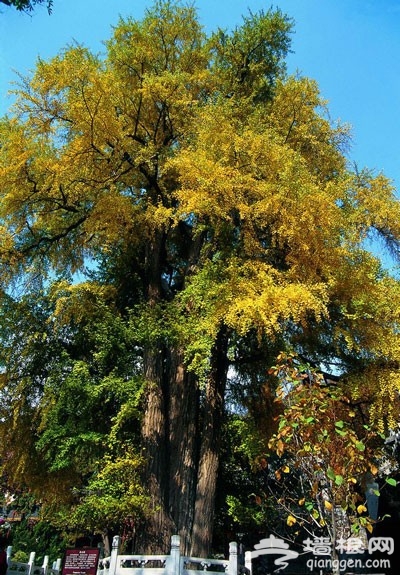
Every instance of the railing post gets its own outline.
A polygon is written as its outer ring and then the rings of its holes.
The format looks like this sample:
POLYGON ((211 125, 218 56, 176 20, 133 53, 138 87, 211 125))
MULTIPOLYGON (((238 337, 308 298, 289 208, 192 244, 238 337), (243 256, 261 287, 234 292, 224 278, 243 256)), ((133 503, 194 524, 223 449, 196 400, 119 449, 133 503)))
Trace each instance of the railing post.
POLYGON ((180 545, 180 535, 172 535, 171 540, 171 545, 170 554, 167 559, 165 567, 165 575, 180 575, 181 571, 180 545))
POLYGON ((6 552, 7 556, 7 563, 10 563, 12 552, 12 546, 7 546, 6 552))
POLYGON ((252 560, 251 551, 246 551, 245 554, 245 563, 246 573, 249 573, 247 574, 252 575, 252 560))
POLYGON ((62 560, 61 558, 57 558, 57 559, 53 564, 53 565, 52 569, 58 573, 60 573, 61 570, 62 560))
POLYGON ((28 564, 29 568, 28 569, 28 575, 31 575, 34 569, 36 553, 35 552, 31 552, 29 557, 28 564))
POLYGON ((112 544, 109 569, 109 575, 116 575, 117 569, 117 561, 119 552, 120 538, 119 536, 114 536, 112 544))
POLYGON ((43 575, 47 575, 49 568, 49 556, 44 556, 44 558, 42 568, 42 573, 43 575))
POLYGON ((238 575, 238 546, 236 542, 230 542, 229 545, 229 575, 238 575))

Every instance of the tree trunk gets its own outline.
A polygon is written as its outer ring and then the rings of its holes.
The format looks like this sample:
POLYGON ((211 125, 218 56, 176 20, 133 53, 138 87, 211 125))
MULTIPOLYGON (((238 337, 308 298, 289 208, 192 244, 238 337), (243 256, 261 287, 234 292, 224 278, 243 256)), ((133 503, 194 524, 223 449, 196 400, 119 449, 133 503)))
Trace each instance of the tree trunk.
POLYGON ((211 549, 215 495, 219 460, 219 444, 222 419, 227 368, 225 335, 220 334, 214 347, 211 359, 211 369, 205 392, 202 398, 195 376, 187 370, 183 362, 183 352, 174 350, 147 353, 145 357, 145 373, 148 384, 147 403, 143 424, 143 437, 146 461, 146 477, 152 500, 152 513, 138 539, 140 552, 168 552, 171 534, 178 533, 181 537, 181 552, 186 555, 207 556, 211 549))
POLYGON ((223 417, 225 391, 228 365, 227 358, 227 343, 228 339, 225 330, 221 330, 217 338, 211 357, 211 369, 207 384, 204 406, 203 421, 201 432, 202 436, 195 504, 191 551, 191 556, 207 557, 211 549, 213 530, 215 498, 219 463, 220 443, 220 436, 223 417))
POLYGON ((199 390, 197 381, 195 376, 187 370, 183 363, 183 352, 174 354, 175 361, 171 361, 172 373, 170 390, 169 417, 170 465, 169 503, 170 513, 176 527, 176 533, 181 536, 182 545, 181 552, 188 555, 189 551, 194 518, 194 505, 198 464, 198 431, 199 409, 199 390))
MULTIPOLYGON (((169 382, 168 377, 168 351, 162 343, 158 349, 153 343, 144 349, 143 360, 143 369, 146 386, 146 400, 142 430, 142 436, 144 456, 146 460, 145 471, 145 478, 151 499, 151 513, 144 527, 136 537, 136 544, 139 552, 158 553, 167 553, 169 549, 171 536, 176 528, 168 512, 169 508, 168 499, 169 494, 168 483, 169 456, 168 419, 169 382)), ((146 255, 146 272, 148 284, 147 298, 150 308, 155 307, 160 301, 162 296, 161 279, 162 262, 165 256, 165 235, 162 231, 154 234, 152 241, 147 244, 146 255)))
POLYGON ((171 518, 168 513, 168 484, 169 450, 167 433, 166 404, 164 380, 164 354, 161 350, 145 353, 144 360, 145 375, 147 388, 146 399, 146 406, 142 428, 142 435, 145 460, 146 458, 145 475, 147 485, 151 498, 151 514, 142 531, 136 536, 140 552, 155 553, 165 553, 169 552, 170 538, 174 530, 174 526, 171 518))
MULTIPOLYGON (((211 548, 214 506, 219 458, 219 445, 227 370, 226 352, 227 348, 227 335, 221 330, 211 354, 210 372, 205 392, 201 393, 196 375, 188 371, 184 363, 184 350, 163 347, 159 349, 146 349, 144 355, 144 374, 147 386, 145 411, 142 430, 142 434, 146 464, 146 480, 152 503, 152 511, 143 529, 137 537, 138 551, 164 553, 169 551, 171 535, 175 533, 181 535, 181 552, 186 555, 207 556, 211 548)), ((149 281, 148 298, 150 306, 156 305, 162 298, 160 277, 164 238, 160 234, 149 248, 147 273, 149 281)))

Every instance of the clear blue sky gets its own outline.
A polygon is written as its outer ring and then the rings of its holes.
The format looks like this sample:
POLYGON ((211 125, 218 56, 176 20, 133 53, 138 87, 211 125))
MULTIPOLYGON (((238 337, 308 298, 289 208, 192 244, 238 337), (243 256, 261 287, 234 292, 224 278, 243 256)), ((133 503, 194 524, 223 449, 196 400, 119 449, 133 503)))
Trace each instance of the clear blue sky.
MULTIPOLYGON (((353 147, 349 156, 360 166, 384 172, 400 188, 400 0, 278 0, 272 4, 294 18, 295 24, 291 54, 288 63, 290 72, 297 71, 318 81, 323 97, 328 100, 331 117, 350 124, 353 129, 353 147)), ((37 8, 32 16, 19 13, 0 4, 0 114, 5 113, 10 102, 6 96, 11 81, 16 78, 13 69, 23 74, 32 69, 38 56, 46 59, 57 54, 63 47, 75 40, 98 52, 102 50, 102 41, 110 37, 112 25, 117 23, 119 15, 141 18, 145 8, 152 3, 148 0, 54 0, 53 12, 50 17, 44 7, 37 8)), ((271 3, 260 0, 196 0, 200 18, 208 31, 217 27, 230 28, 241 22, 241 14, 271 7, 271 3)))

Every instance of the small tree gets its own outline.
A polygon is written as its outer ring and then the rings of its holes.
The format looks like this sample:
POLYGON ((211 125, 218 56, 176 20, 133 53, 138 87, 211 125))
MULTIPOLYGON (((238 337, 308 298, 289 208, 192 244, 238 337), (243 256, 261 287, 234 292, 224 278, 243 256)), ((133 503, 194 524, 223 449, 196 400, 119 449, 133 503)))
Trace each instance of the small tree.
MULTIPOLYGON (((337 558, 335 548, 338 542, 343 546, 344 540, 352 536, 363 537, 365 532, 372 533, 376 518, 369 513, 366 497, 366 492, 372 478, 379 477, 379 463, 386 458, 383 446, 384 437, 379 431, 375 422, 369 418, 367 408, 360 412, 360 404, 356 407, 350 395, 346 394, 343 383, 337 381, 327 380, 322 373, 305 364, 301 364, 295 357, 282 353, 278 358, 278 364, 271 369, 271 374, 279 378, 278 400, 282 405, 282 412, 277 418, 278 429, 269 442, 269 447, 278 457, 271 465, 276 482, 271 494, 286 513, 286 522, 289 527, 300 527, 302 531, 314 535, 327 534, 333 545, 333 558, 337 558)), ((394 479, 386 478, 386 483, 395 484, 394 479)), ((377 488, 374 495, 379 496, 377 488)))

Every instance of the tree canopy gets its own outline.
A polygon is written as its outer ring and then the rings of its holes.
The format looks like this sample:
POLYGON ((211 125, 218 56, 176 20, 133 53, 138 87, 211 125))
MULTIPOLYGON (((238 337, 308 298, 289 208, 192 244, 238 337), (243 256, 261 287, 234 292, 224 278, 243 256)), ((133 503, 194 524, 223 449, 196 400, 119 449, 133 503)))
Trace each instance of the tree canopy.
MULTIPOLYGON (((273 395, 276 383, 267 372, 279 350, 294 351, 314 365, 337 373, 368 405, 367 418, 382 431, 396 423, 396 402, 399 386, 399 281, 385 271, 378 257, 366 248, 365 239, 380 236, 396 258, 399 254, 400 206, 391 183, 384 175, 353 169, 348 159, 350 141, 347 127, 331 122, 315 80, 286 75, 285 57, 290 47, 291 20, 278 9, 247 15, 233 31, 218 30, 207 37, 193 7, 170 1, 157 1, 140 20, 120 19, 102 57, 79 45, 70 46, 49 61, 38 60, 33 76, 21 80, 14 108, 0 122, 0 265, 2 329, 1 454, 3 471, 10 481, 46 494, 47 508, 75 510, 74 521, 89 516, 97 493, 110 513, 98 518, 114 531, 129 514, 134 516, 137 548, 166 549, 172 532, 181 533, 187 553, 202 555, 210 548, 220 452, 221 428, 231 393, 249 412, 266 391, 273 395), (124 466, 131 471, 123 495, 109 487, 124 466)), ((264 419, 272 420, 274 410, 265 408, 264 419)))

